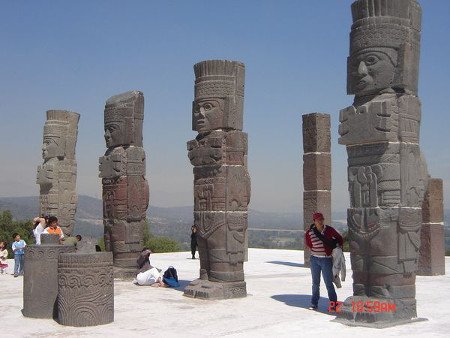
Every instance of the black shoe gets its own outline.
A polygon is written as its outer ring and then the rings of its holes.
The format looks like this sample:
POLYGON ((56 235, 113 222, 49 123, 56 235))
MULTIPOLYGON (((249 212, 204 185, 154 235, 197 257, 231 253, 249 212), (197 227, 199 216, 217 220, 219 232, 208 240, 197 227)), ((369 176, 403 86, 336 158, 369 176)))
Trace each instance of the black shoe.
POLYGON ((307 308, 310 310, 317 310, 318 306, 317 305, 315 306, 316 305, 311 305, 307 308))
POLYGON ((18 277, 18 274, 14 274, 14 277, 18 277))

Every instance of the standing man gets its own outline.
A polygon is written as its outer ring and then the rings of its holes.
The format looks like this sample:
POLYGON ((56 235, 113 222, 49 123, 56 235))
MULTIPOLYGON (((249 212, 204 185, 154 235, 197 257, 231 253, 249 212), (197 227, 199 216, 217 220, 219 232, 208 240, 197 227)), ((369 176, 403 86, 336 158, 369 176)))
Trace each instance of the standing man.
POLYGON ((195 259, 195 254, 198 246, 197 241, 197 226, 194 224, 191 228, 191 247, 192 259, 195 259))
POLYGON ((14 259, 15 263, 14 268, 14 277, 18 277, 19 275, 23 275, 24 259, 24 249, 26 245, 25 241, 21 239, 20 235, 14 232, 13 236, 14 240, 15 240, 12 245, 12 249, 14 254, 14 259))
POLYGON ((318 212, 313 214, 313 223, 305 233, 305 243, 311 251, 311 256, 310 265, 312 277, 312 293, 311 304, 309 309, 316 310, 318 306, 318 302, 320 298, 320 277, 321 271, 328 293, 328 297, 331 304, 336 304, 337 298, 333 283, 333 274, 332 269, 333 265, 332 254, 333 249, 338 245, 342 247, 343 245, 343 238, 333 227, 324 224, 324 218, 322 214, 318 212))

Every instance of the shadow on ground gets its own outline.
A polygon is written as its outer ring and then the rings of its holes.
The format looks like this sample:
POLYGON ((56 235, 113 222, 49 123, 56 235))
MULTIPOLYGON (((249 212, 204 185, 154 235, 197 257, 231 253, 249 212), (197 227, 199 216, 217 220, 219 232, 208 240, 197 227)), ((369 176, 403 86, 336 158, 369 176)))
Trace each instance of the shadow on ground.
POLYGON ((178 280, 178 281, 180 285, 180 286, 172 289, 182 292, 184 292, 184 290, 186 287, 191 281, 187 280, 180 280, 182 279, 178 280))
POLYGON ((305 267, 303 263, 298 263, 283 261, 268 261, 267 263, 282 265, 290 266, 295 267, 305 267))
MULTIPOLYGON (((280 295, 273 295, 271 298, 284 303, 289 306, 298 307, 308 309, 311 303, 311 295, 291 294, 284 294, 280 295)), ((320 297, 319 302, 319 306, 317 311, 326 314, 334 316, 334 313, 328 311, 329 302, 328 298, 320 297)))

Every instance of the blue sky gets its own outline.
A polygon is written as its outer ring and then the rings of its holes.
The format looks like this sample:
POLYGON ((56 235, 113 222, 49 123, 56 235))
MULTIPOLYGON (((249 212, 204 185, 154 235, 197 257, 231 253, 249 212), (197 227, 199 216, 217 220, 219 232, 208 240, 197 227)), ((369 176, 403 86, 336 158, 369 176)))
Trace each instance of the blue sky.
MULTIPOLYGON (((252 201, 250 207, 258 210, 291 211, 302 210, 302 159, 301 114, 313 112, 328 112, 332 116, 333 196, 333 210, 345 210, 348 203, 345 148, 337 144, 338 111, 352 103, 352 97, 346 95, 346 68, 351 20, 350 8, 351 0, 328 1, 276 0, 108 1, 10 1, 2 0, 0 17, 0 115, 0 153, 2 161, 0 168, 0 196, 38 195, 38 187, 35 183, 36 168, 41 162, 42 135, 46 109, 67 109, 81 113, 77 148, 78 178, 77 185, 78 193, 101 197, 101 184, 98 178, 98 158, 106 151, 103 136, 103 109, 106 99, 115 94, 134 89, 144 91, 145 100, 144 145, 147 155, 147 176, 150 186, 150 203, 159 206, 192 205, 192 168, 187 158, 186 142, 197 135, 191 130, 191 102, 193 98, 193 64, 201 60, 218 58, 243 61, 246 65, 246 86, 244 116, 244 129, 249 135, 249 169, 252 180, 252 201)), ((450 32, 450 0, 422 0, 423 18, 419 92, 422 103, 421 147, 425 154, 431 175, 445 180, 445 202, 450 201, 449 103, 450 89, 450 68, 446 61, 450 52, 449 36, 450 32)))

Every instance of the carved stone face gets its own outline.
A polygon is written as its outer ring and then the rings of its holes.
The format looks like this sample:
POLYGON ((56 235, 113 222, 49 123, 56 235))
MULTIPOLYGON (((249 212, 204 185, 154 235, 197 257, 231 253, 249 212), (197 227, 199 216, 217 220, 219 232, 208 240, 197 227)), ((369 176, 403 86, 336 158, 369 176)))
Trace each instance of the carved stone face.
POLYGON ((45 136, 44 139, 42 149, 42 156, 44 160, 47 160, 61 155, 62 154, 62 150, 60 149, 59 142, 59 138, 57 137, 53 137, 45 136))
POLYGON ((105 133, 104 135, 106 144, 108 148, 116 146, 121 145, 123 144, 124 138, 122 124, 118 122, 110 122, 105 125, 105 133))
POLYGON ((363 50, 351 57, 350 71, 349 76, 351 76, 352 90, 356 96, 360 96, 377 93, 384 89, 391 87, 395 74, 396 62, 392 56, 396 57, 397 52, 393 48, 389 54, 382 51, 367 50, 363 50))
POLYGON ((218 129, 223 127, 224 109, 224 99, 203 99, 194 101, 193 110, 193 129, 199 132, 209 131, 211 130, 218 129))

